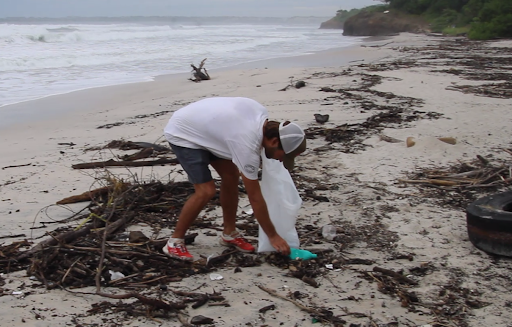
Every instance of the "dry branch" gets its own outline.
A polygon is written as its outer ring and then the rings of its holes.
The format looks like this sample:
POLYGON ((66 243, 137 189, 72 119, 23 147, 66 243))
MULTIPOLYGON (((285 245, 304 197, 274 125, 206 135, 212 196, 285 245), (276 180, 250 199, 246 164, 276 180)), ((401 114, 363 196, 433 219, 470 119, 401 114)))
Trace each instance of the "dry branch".
MULTIPOLYGON (((105 225, 100 222, 95 221, 86 225, 78 230, 74 230, 51 237, 39 243, 29 250, 22 253, 16 260, 22 260, 30 257, 37 252, 42 250, 48 247, 54 246, 60 243, 64 246, 68 243, 85 236, 90 233, 92 229, 102 228, 105 225)), ((133 214, 128 215, 107 226, 107 235, 114 232, 123 226, 127 224, 130 220, 134 218, 133 214)), ((87 251, 91 251, 94 249, 88 248, 87 251)))
POLYGON ((298 307, 302 310, 307 312, 313 314, 321 316, 321 313, 314 309, 307 307, 300 303, 294 300, 287 298, 286 297, 279 294, 274 290, 265 287, 261 285, 257 285, 259 288, 271 295, 292 303, 298 307))
POLYGON ((29 166, 33 164, 31 163, 27 163, 29 164, 14 165, 2 167, 2 170, 10 168, 15 168, 29 166))
POLYGON ((425 170, 415 175, 421 178, 399 179, 398 181, 403 183, 418 184, 422 184, 449 190, 460 189, 488 188, 491 187, 504 186, 509 184, 512 177, 510 164, 505 163, 500 165, 491 162, 478 154, 472 163, 462 163, 458 166, 435 170, 425 170))
POLYGON ((138 152, 131 155, 126 155, 122 157, 123 161, 131 161, 148 158, 156 151, 152 148, 146 148, 142 150, 141 150, 138 152))
POLYGON ((152 308, 167 311, 174 311, 184 309, 186 308, 186 304, 182 303, 174 303, 166 302, 162 300, 146 297, 140 294, 132 292, 133 293, 117 294, 111 294, 102 292, 98 292, 95 294, 105 297, 113 299, 123 299, 136 298, 142 303, 152 308))
MULTIPOLYGON (((114 189, 114 186, 106 186, 104 187, 98 188, 93 190, 82 193, 82 194, 69 197, 63 199, 57 202, 56 204, 60 205, 76 203, 81 202, 90 201, 98 197, 106 195, 114 189)), ((121 188, 126 189, 130 184, 128 183, 123 183, 121 188)))
POLYGON ((149 161, 118 161, 111 159, 107 161, 98 162, 94 162, 84 163, 72 165, 72 169, 89 169, 111 167, 117 166, 124 167, 133 167, 152 166, 170 164, 178 164, 178 159, 170 159, 162 158, 157 160, 149 161))
POLYGON ((267 288, 262 285, 258 284, 257 286, 264 291, 271 295, 292 303, 302 310, 309 313, 318 320, 320 321, 333 323, 334 326, 342 326, 347 322, 342 319, 338 317, 332 315, 332 313, 327 310, 319 309, 321 310, 314 309, 306 306, 292 299, 290 299, 277 293, 276 291, 269 288, 267 288))
POLYGON ((409 278, 391 270, 383 268, 378 267, 374 267, 373 270, 375 272, 379 272, 385 275, 392 277, 398 281, 404 283, 406 283, 411 285, 415 285, 419 284, 415 281, 409 278))
POLYGON ((401 179, 398 181, 405 183, 424 184, 428 184, 442 186, 454 186, 459 184, 459 183, 452 181, 440 180, 436 179, 416 180, 405 180, 401 179))
POLYGON ((193 74, 194 78, 192 79, 191 80, 195 82, 199 82, 202 80, 210 80, 210 77, 206 69, 203 67, 207 58, 206 58, 202 60, 198 68, 195 65, 191 64, 193 74))

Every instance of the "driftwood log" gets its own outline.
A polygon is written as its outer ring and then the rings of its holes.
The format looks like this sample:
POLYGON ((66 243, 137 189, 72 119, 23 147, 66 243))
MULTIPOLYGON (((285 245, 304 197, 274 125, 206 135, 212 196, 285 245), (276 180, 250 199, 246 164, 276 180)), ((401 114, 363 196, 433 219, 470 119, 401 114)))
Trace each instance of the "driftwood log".
MULTIPOLYGON (((93 190, 87 191, 81 194, 68 197, 56 202, 56 204, 61 205, 89 201, 93 200, 95 198, 103 196, 114 190, 114 186, 107 186, 99 188, 93 190)), ((122 188, 125 189, 131 184, 128 183, 123 183, 122 188)))
POLYGON ((175 159, 168 159, 162 158, 157 160, 149 161, 117 161, 112 159, 107 161, 95 162, 84 163, 72 165, 72 169, 86 169, 103 168, 108 166, 110 167, 115 166, 130 167, 153 166, 157 165, 174 164, 178 164, 178 160, 174 158, 175 159))
POLYGON ((204 65, 207 58, 206 58, 201 61, 201 62, 198 68, 193 64, 191 64, 193 77, 193 78, 190 79, 195 82, 199 82, 202 80, 210 80, 210 77, 204 65))

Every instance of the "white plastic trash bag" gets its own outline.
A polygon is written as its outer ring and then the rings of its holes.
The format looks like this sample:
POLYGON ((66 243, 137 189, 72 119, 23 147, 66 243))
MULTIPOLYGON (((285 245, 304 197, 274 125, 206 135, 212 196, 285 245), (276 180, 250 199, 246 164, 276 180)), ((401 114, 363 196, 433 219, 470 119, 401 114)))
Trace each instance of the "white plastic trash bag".
MULTIPOLYGON (((267 205, 270 218, 278 234, 288 243, 291 248, 299 248, 299 238, 295 226, 298 212, 302 204, 302 200, 298 192, 288 171, 280 161, 266 158, 263 149, 262 156, 262 179, 260 183, 262 193, 267 205)), ((259 228, 258 247, 258 252, 264 252, 275 251, 274 247, 270 244, 269 239, 260 226, 259 228)))

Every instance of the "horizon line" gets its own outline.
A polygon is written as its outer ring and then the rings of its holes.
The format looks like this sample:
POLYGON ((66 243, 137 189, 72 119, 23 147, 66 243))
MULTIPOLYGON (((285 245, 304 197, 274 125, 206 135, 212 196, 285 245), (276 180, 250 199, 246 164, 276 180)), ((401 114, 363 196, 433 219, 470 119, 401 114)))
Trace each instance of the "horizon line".
POLYGON ((60 16, 56 17, 34 16, 16 16, 0 17, 0 20, 5 19, 30 19, 55 19, 78 18, 82 19, 101 18, 108 18, 112 19, 127 18, 319 18, 332 17, 330 16, 239 16, 229 15, 197 16, 156 16, 158 15, 144 16, 138 15, 136 16, 60 16))

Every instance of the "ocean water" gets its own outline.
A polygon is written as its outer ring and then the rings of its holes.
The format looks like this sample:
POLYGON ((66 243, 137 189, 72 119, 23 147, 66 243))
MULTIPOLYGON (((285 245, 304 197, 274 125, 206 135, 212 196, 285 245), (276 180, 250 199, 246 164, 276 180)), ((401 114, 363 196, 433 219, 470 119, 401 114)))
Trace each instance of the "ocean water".
POLYGON ((190 63, 197 65, 206 57, 206 69, 211 70, 264 59, 293 56, 334 48, 349 46, 361 42, 361 38, 342 37, 342 30, 321 30, 318 23, 289 24, 281 23, 236 24, 219 22, 208 24, 176 23, 172 24, 123 22, 80 23, 76 24, 46 21, 34 23, 25 21, 21 23, 0 23, 0 106, 21 102, 82 89, 134 82, 150 81, 157 75, 190 72, 190 63))

